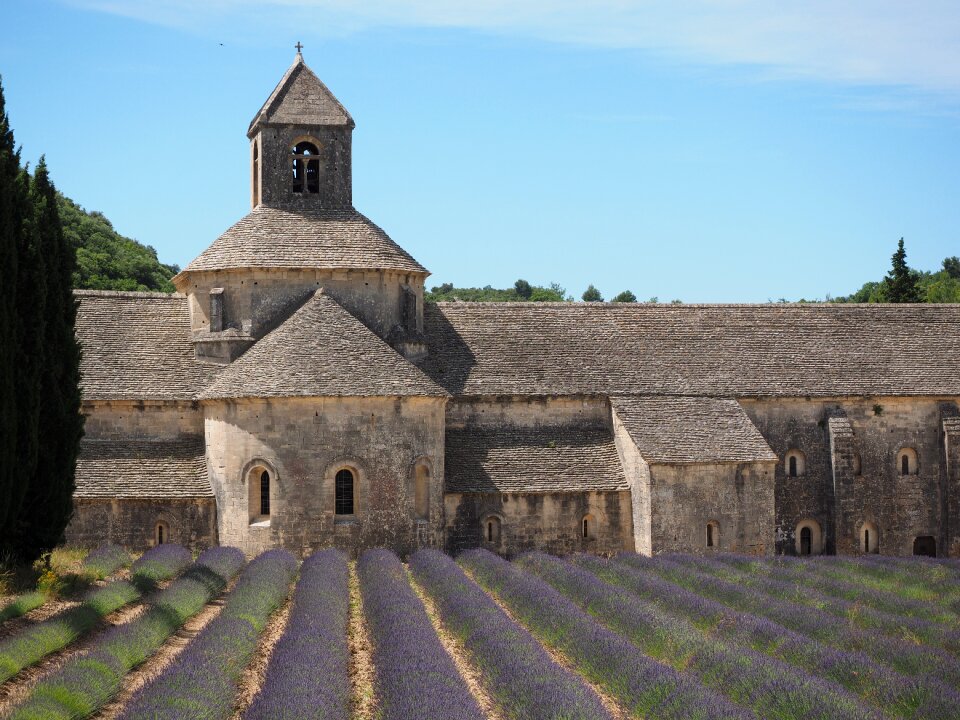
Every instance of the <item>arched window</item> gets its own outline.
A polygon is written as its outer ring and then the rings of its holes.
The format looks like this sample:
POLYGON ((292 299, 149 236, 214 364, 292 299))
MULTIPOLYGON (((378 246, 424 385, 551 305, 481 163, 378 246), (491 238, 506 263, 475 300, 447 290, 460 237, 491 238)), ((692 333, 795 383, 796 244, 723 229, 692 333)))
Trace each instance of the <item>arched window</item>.
POLYGON ((260 515, 265 516, 269 516, 271 511, 270 506, 270 477, 268 472, 265 469, 260 476, 260 515))
POLYGON ((854 476, 862 476, 862 461, 860 453, 853 453, 853 472, 854 476))
POLYGON ((169 542, 169 528, 166 522, 160 521, 156 523, 155 532, 155 545, 161 545, 169 542))
POLYGON ((270 469, 260 462, 252 463, 246 474, 249 519, 250 525, 269 525, 272 507, 275 473, 270 469))
POLYGON ((879 533, 876 525, 872 522, 864 522, 860 530, 860 535, 859 550, 865 554, 874 554, 879 553, 879 533))
POLYGON ((797 449, 792 449, 787 452, 785 459, 786 472, 789 477, 798 477, 805 474, 805 458, 803 453, 797 449))
POLYGON ((900 475, 915 475, 918 471, 918 457, 916 451, 912 448, 907 447, 900 450, 897 457, 897 470, 900 475))
POLYGON ((581 521, 580 533, 582 539, 594 539, 596 536, 597 525, 593 515, 588 513, 589 514, 584 515, 581 521))
POLYGON ((802 556, 813 555, 819 555, 822 551, 822 532, 820 526, 815 520, 809 519, 801 521, 797 526, 795 533, 795 549, 797 554, 802 556))
POLYGON ((706 527, 706 547, 711 548, 719 547, 720 531, 720 527, 718 523, 714 521, 709 521, 706 527))
POLYGON ((501 520, 496 516, 491 515, 484 519, 482 526, 484 540, 488 543, 496 544, 500 542, 501 530, 501 520))
POLYGON ((937 557, 935 538, 931 536, 919 536, 915 538, 913 545, 913 554, 917 556, 937 557))
POLYGON ((293 174, 292 189, 294 193, 308 193, 315 194, 319 192, 319 152, 315 144, 305 141, 301 141, 292 148, 293 160, 293 174))
POLYGON ((341 469, 336 473, 335 480, 335 515, 353 515, 355 510, 354 505, 354 475, 352 471, 348 469, 341 469))
POLYGON ((430 472, 429 467, 423 462, 417 464, 415 471, 415 512, 418 520, 429 520, 430 510, 430 472))

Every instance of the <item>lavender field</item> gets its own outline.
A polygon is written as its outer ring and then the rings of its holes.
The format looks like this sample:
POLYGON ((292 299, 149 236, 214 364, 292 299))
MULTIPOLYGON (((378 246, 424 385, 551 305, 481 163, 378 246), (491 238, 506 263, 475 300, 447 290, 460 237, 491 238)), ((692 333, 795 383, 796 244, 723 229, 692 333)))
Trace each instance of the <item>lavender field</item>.
POLYGON ((337 550, 323 550, 302 562, 278 549, 248 561, 234 548, 214 548, 193 559, 183 547, 161 546, 134 562, 115 547, 92 553, 88 562, 99 583, 84 596, 53 614, 40 603, 0 614, 0 719, 45 720, 88 718, 207 720, 611 719, 803 719, 960 718, 960 561, 845 556, 810 559, 675 555, 559 558, 535 552, 507 561, 482 549, 465 552, 455 560, 435 550, 422 550, 404 561, 387 550, 371 550, 353 562, 337 550))

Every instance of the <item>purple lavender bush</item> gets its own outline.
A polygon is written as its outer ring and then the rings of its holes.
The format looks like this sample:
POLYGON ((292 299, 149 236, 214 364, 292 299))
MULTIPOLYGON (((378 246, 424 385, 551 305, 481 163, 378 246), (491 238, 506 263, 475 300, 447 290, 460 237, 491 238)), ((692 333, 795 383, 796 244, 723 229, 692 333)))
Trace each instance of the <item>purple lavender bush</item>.
POLYGON ((838 684, 796 673, 795 669, 776 659, 750 649, 733 647, 701 634, 694 626, 621 588, 605 583, 590 572, 562 560, 540 553, 529 553, 515 561, 522 567, 536 574, 612 630, 621 633, 649 654, 695 675, 705 684, 721 692, 734 702, 754 710, 758 717, 803 720, 811 718, 879 718, 880 713, 863 705, 860 700, 838 684))
POLYGON ((579 677, 558 665, 532 635, 508 617, 485 592, 465 575, 452 559, 437 550, 422 550, 410 558, 410 568, 415 578, 436 603, 444 623, 463 643, 484 678, 484 683, 505 716, 519 720, 554 720, 561 717, 567 720, 610 718, 596 693, 579 677))
POLYGON ((375 670, 375 693, 381 720, 478 720, 484 717, 449 655, 442 645, 422 603, 410 586, 404 567, 393 553, 387 550, 375 549, 364 552, 357 564, 364 613, 371 637, 375 670))
POLYGON ((224 588, 245 562, 242 552, 234 548, 216 547, 203 552, 196 562, 168 587, 155 597, 146 613, 130 623, 114 626, 101 637, 91 653, 74 658, 61 668, 38 683, 29 697, 8 716, 8 720, 69 720, 86 717, 94 713, 119 692, 124 675, 151 656, 186 620, 197 613, 224 588))
POLYGON ((470 550, 461 554, 457 560, 481 585, 500 599, 516 617, 544 644, 561 652, 581 673, 603 688, 634 716, 654 720, 711 720, 756 718, 753 713, 732 703, 719 694, 672 668, 649 657, 623 636, 608 629, 546 583, 486 550, 470 550))
POLYGON ((88 553, 82 564, 83 572, 96 579, 102 579, 108 577, 122 568, 130 565, 131 561, 130 554, 122 547, 111 544, 106 544, 88 553))
POLYGON ((285 600, 297 568, 297 560, 285 550, 270 550, 260 555, 247 566, 229 595, 222 613, 202 631, 173 664, 133 697, 120 716, 124 720, 223 720, 231 715, 240 677, 256 649, 259 636, 272 614, 285 600))
POLYGON ((347 720, 350 715, 350 654, 347 642, 347 629, 349 618, 349 572, 346 556, 337 549, 320 550, 303 562, 293 597, 293 604, 285 632, 274 648, 262 687, 244 715, 245 720, 347 720))
POLYGON ((191 552, 182 546, 174 544, 162 544, 151 548, 135 561, 131 567, 131 577, 133 582, 144 591, 148 591, 158 583, 171 578, 177 575, 190 565, 193 559, 191 552))
POLYGON ((627 589, 646 601, 654 603, 667 612, 688 619, 705 634, 717 636, 727 642, 754 649, 789 663, 806 672, 839 684, 891 715, 906 718, 944 718, 960 712, 960 694, 944 685, 928 686, 914 678, 906 678, 862 653, 843 650, 831 647, 790 630, 769 620, 738 611, 654 575, 626 565, 587 555, 578 555, 571 558, 574 563, 606 581, 627 589))

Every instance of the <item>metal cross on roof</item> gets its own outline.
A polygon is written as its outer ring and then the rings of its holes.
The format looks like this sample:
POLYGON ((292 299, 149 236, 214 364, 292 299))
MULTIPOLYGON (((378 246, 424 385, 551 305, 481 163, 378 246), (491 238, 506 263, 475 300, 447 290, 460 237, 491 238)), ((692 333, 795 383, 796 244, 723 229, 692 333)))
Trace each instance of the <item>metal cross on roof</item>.
POLYGON ((303 46, 298 40, 298 42, 295 46, 295 47, 297 50, 298 54, 300 54, 303 47, 303 46))

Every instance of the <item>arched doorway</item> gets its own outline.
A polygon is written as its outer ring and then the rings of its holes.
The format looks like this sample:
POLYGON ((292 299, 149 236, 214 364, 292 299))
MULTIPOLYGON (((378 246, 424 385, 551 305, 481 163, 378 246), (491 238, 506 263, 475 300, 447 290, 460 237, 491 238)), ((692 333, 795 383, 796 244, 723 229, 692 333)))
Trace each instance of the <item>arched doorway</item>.
POLYGON ((913 554, 916 556, 936 557, 936 540, 931 536, 919 536, 915 538, 913 545, 913 554))
POLYGON ((810 555, 812 548, 812 531, 810 527, 802 527, 800 534, 800 555, 810 555))

